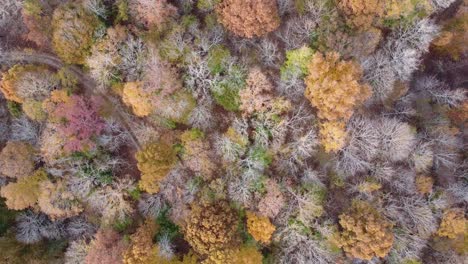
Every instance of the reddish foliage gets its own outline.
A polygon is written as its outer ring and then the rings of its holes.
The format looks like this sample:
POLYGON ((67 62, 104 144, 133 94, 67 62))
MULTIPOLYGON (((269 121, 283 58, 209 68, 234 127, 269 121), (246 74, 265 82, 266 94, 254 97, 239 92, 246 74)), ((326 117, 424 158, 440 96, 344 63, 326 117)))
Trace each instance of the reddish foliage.
POLYGON ((105 125, 104 120, 99 116, 98 111, 101 101, 94 97, 90 100, 85 100, 84 97, 77 95, 72 95, 69 101, 59 104, 54 111, 54 116, 62 120, 59 126, 59 130, 68 140, 65 144, 64 149, 69 152, 82 151, 94 147, 92 140, 93 137, 100 135, 105 125))

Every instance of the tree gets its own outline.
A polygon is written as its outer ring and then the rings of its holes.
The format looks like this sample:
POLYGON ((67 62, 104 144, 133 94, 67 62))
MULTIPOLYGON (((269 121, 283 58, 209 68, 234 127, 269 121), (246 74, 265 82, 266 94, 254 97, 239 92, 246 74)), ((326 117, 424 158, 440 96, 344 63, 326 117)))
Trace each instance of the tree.
POLYGON ((191 212, 184 229, 184 235, 186 240, 196 252, 202 255, 207 255, 213 252, 229 248, 236 244, 236 233, 238 217, 235 211, 229 207, 228 203, 224 201, 220 201, 213 204, 193 204, 191 212))
POLYGON ((273 87, 272 83, 268 79, 266 75, 258 68, 254 68, 250 70, 247 80, 247 84, 245 88, 239 92, 240 100, 241 104, 239 109, 247 115, 251 115, 255 113, 259 113, 266 112, 271 106, 273 100, 273 96, 271 94, 273 87))
POLYGON ((339 0, 337 6, 340 12, 344 15, 346 20, 349 25, 359 30, 365 30, 369 28, 375 21, 377 19, 383 15, 385 2, 380 0, 358 1, 360 0, 339 0))
POLYGON ((23 103, 25 100, 30 99, 41 101, 47 98, 50 94, 58 85, 58 81, 50 70, 44 67, 33 65, 15 65, 3 74, 2 82, 0 88, 0 89, 4 94, 7 99, 20 103, 23 103))
POLYGON ((47 115, 43 109, 42 106, 42 102, 34 100, 27 100, 22 104, 22 108, 25 115, 31 119, 35 121, 40 122, 45 121, 47 117, 47 115))
POLYGON ((443 215, 439 228, 437 231, 437 235, 441 237, 447 237, 451 239, 455 239, 458 235, 466 233, 466 228, 468 221, 463 210, 464 209, 451 208, 453 209, 446 210, 443 215))
POLYGON ((20 242, 26 244, 33 244, 38 242, 44 239, 53 240, 63 239, 65 236, 64 223, 61 221, 50 221, 45 214, 37 214, 30 210, 28 210, 19 214, 16 219, 16 239, 20 242))
POLYGON ((131 17, 135 19, 137 23, 147 28, 161 28, 169 19, 177 14, 177 8, 175 7, 166 0, 128 0, 128 7, 131 17))
POLYGON ((40 188, 40 194, 38 198, 38 204, 42 212, 48 215, 52 220, 64 218, 67 218, 78 215, 83 209, 81 205, 71 192, 68 191, 65 181, 58 181, 55 183, 53 183, 49 180, 45 180, 47 181, 42 182, 40 188))
POLYGON ((211 151, 211 147, 208 141, 204 138, 204 133, 196 129, 194 129, 185 132, 181 135, 181 139, 184 149, 182 158, 185 165, 193 171, 198 176, 200 176, 206 180, 211 179, 216 168, 211 151))
POLYGON ((276 1, 266 0, 224 0, 216 6, 216 10, 220 23, 224 25, 228 29, 238 36, 250 38, 254 37, 259 37, 273 31, 280 26, 280 18, 278 14, 276 1))
POLYGON ((121 236, 116 232, 110 229, 100 229, 96 234, 94 238, 90 243, 90 247, 87 255, 85 259, 85 264, 94 264, 98 263, 105 264, 123 264, 122 257, 125 250, 125 245, 123 241, 121 236))
POLYGON ((288 80, 299 77, 302 78, 306 76, 308 72, 308 65, 314 53, 312 49, 306 46, 304 46, 298 49, 290 50, 286 51, 286 59, 280 70, 281 70, 281 80, 288 80))
POLYGON ((64 263, 67 264, 78 264, 85 263, 85 259, 88 253, 89 247, 90 247, 83 238, 82 240, 80 240, 72 241, 67 248, 65 252, 64 263))
POLYGON ((427 194, 432 192, 433 185, 434 181, 431 177, 422 175, 421 175, 417 177, 416 178, 415 182, 417 190, 420 194, 427 194))
POLYGON ((55 118, 61 121, 57 127, 58 130, 67 140, 64 145, 64 150, 68 152, 82 151, 89 150, 95 147, 94 139, 101 134, 105 126, 105 122, 100 116, 98 111, 101 104, 100 100, 96 97, 94 97, 90 100, 85 99, 83 96, 77 95, 72 95, 64 102, 59 103, 55 108, 51 114, 55 118))
POLYGON ((132 108, 134 114, 142 117, 147 116, 153 112, 153 107, 149 96, 143 89, 143 82, 130 82, 125 84, 122 94, 122 99, 124 103, 132 108))
POLYGON ((131 245, 124 254, 123 259, 123 264, 143 264, 147 263, 149 264, 151 260, 157 252, 154 247, 153 241, 153 237, 158 229, 158 227, 154 220, 149 219, 137 229, 135 233, 130 236, 131 245))
POLYGON ((19 141, 8 141, 6 145, 2 150, 0 154, 0 173, 8 177, 15 178, 21 178, 29 175, 34 169, 35 164, 34 161, 34 150, 32 146, 28 143, 23 142, 19 141))
POLYGON ((102 215, 102 220, 105 225, 117 221, 125 221, 134 211, 133 205, 130 200, 130 193, 136 189, 132 180, 122 178, 112 183, 112 185, 108 185, 97 189, 90 195, 87 198, 88 205, 97 212, 102 215))
POLYGON ((333 121, 348 121, 353 113, 355 108, 360 106, 371 95, 370 86, 359 83, 362 76, 362 71, 359 65, 351 61, 340 61, 338 53, 333 52, 323 55, 320 53, 315 53, 308 66, 308 75, 305 80, 307 87, 305 94, 306 98, 310 101, 312 105, 318 109, 318 116, 322 119, 333 121))
POLYGON ((40 169, 30 176, 20 178, 16 183, 11 183, 6 186, 1 188, 0 195, 6 199, 6 205, 11 209, 18 210, 22 210, 26 208, 34 206, 37 202, 41 192, 40 187, 41 183, 47 179, 47 175, 44 170, 40 169))
POLYGON ((246 215, 247 215, 247 229, 249 233, 253 236, 255 240, 264 244, 269 244, 271 240, 272 235, 276 229, 276 227, 272 224, 268 218, 269 217, 259 216, 252 212, 248 211, 246 215))
POLYGON ((99 20, 95 15, 90 13, 81 6, 82 5, 69 3, 70 4, 63 4, 54 11, 52 22, 52 27, 53 31, 52 36, 53 47, 57 54, 68 64, 84 64, 87 56, 89 55, 93 40, 95 30, 99 27, 99 20))
POLYGON ((323 121, 320 125, 319 133, 321 141, 321 143, 324 148, 326 152, 335 152, 342 149, 345 146, 347 134, 346 133, 345 123, 337 121, 323 121))
POLYGON ((266 189, 267 191, 264 197, 260 201, 257 207, 261 215, 274 219, 285 205, 285 200, 283 195, 280 189, 278 184, 272 180, 268 180, 266 184, 266 189))
POLYGON ((2 0, 2 6, 0 10, 0 33, 2 36, 9 35, 14 35, 23 32, 23 25, 21 19, 22 1, 14 0, 2 0))
POLYGON ((141 178, 139 183, 139 187, 143 190, 149 193, 155 193, 159 192, 159 182, 164 179, 171 169, 175 165, 177 158, 176 153, 170 144, 159 141, 147 145, 140 151, 136 153, 136 158, 138 162, 137 166, 141 173, 141 178))
POLYGON ((393 243, 394 237, 390 229, 393 226, 387 221, 368 203, 360 201, 354 201, 350 210, 346 213, 341 214, 339 222, 342 229, 337 239, 337 243, 346 253, 349 257, 362 259, 365 260, 370 260, 374 257, 378 257, 382 258, 386 256, 392 247, 393 243))
POLYGON ((334 52, 323 55, 319 53, 314 54, 311 61, 308 66, 309 73, 305 80, 307 87, 305 92, 305 96, 318 111, 318 116, 324 121, 320 130, 324 147, 327 152, 336 151, 340 149, 344 146, 346 134, 345 127, 346 123, 352 115, 355 108, 360 106, 371 95, 370 86, 359 83, 362 76, 362 71, 359 65, 351 61, 340 61, 338 53, 334 52))

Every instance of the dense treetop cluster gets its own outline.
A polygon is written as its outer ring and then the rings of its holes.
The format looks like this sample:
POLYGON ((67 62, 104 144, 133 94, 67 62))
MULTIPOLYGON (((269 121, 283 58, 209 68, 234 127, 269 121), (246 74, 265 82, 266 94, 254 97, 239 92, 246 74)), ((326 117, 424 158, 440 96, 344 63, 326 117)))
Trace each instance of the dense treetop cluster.
POLYGON ((468 0, 0 0, 0 264, 343 264, 462 264, 468 258, 468 166, 466 145, 468 117, 467 83, 468 39, 468 0))

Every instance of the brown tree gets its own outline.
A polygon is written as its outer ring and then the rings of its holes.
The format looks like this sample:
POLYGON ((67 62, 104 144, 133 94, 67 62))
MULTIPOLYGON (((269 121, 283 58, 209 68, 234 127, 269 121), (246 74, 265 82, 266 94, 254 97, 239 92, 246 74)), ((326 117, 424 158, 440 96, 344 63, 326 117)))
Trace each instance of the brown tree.
POLYGON ((85 264, 123 264, 122 258, 125 249, 125 245, 123 241, 121 236, 116 232, 112 230, 104 230, 100 229, 96 234, 94 240, 92 240, 90 244, 90 248, 87 255, 85 259, 85 264))
POLYGON ((278 14, 277 5, 276 1, 272 0, 225 0, 216 6, 216 11, 221 24, 238 36, 250 38, 255 37, 259 37, 275 30, 280 24, 280 18, 278 14))
POLYGON ((0 154, 0 173, 8 177, 17 178, 21 178, 30 175, 34 169, 34 152, 33 147, 29 144, 24 142, 16 141, 9 141, 6 145, 2 150, 0 154))
POLYGON ((220 201, 213 204, 194 204, 192 210, 185 227, 185 238, 196 252, 203 255, 207 255, 213 252, 229 248, 235 244, 236 240, 236 233, 238 217, 233 209, 229 207, 228 203, 224 201, 220 201))

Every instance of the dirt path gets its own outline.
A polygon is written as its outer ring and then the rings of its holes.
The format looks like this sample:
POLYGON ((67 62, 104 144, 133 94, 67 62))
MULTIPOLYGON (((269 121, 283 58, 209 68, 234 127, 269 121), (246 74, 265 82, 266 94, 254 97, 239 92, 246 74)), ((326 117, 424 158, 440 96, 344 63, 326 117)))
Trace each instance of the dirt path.
POLYGON ((141 150, 141 145, 127 122, 122 110, 119 105, 114 103, 111 97, 101 92, 97 92, 95 81, 84 73, 79 67, 73 66, 65 65, 61 60, 54 56, 43 53, 31 53, 19 51, 14 51, 10 52, 6 52, 0 53, 0 63, 11 62, 19 62, 39 64, 45 64, 52 68, 59 70, 64 67, 68 66, 69 71, 73 74, 85 89, 86 94, 91 95, 97 95, 103 98, 113 109, 112 113, 126 130, 136 148, 141 150))

